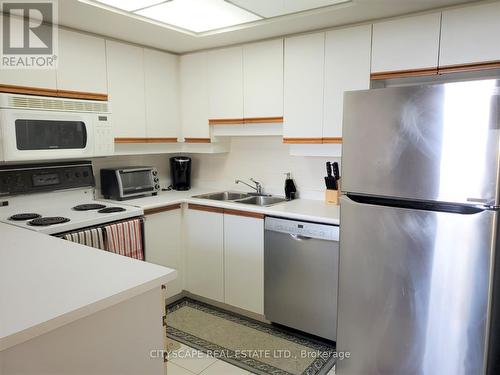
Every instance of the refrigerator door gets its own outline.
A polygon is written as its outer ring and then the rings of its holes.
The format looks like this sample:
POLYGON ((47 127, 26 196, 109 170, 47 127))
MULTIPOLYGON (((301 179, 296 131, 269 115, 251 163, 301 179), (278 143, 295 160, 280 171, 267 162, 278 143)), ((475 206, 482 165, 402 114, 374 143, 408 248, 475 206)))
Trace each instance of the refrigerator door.
POLYGON ((477 205, 498 205, 498 160, 500 116, 500 80, 483 80, 428 86, 409 86, 352 92, 346 93, 344 103, 342 178, 342 190, 361 194, 417 200, 450 202, 477 205))
POLYGON ((350 353, 350 358, 337 361, 337 374, 448 374, 452 375, 485 373, 485 353, 487 349, 490 272, 497 212, 488 210, 472 214, 459 214, 408 209, 357 203, 344 196, 341 200, 340 254, 337 341, 337 351, 350 353))

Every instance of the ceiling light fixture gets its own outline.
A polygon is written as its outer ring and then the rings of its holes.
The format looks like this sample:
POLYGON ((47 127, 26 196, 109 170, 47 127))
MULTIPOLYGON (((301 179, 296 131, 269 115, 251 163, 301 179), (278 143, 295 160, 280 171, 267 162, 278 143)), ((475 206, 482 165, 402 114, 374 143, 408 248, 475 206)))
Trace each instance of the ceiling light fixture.
POLYGON ((262 17, 223 0, 121 0, 79 0, 88 4, 100 6, 107 9, 121 11, 126 14, 143 17, 160 23, 165 25, 190 31, 196 33, 200 33, 243 24, 250 22, 261 20, 262 17))
POLYGON ((94 0, 94 2, 106 5, 111 7, 129 12, 131 12, 165 2, 165 0, 94 0))

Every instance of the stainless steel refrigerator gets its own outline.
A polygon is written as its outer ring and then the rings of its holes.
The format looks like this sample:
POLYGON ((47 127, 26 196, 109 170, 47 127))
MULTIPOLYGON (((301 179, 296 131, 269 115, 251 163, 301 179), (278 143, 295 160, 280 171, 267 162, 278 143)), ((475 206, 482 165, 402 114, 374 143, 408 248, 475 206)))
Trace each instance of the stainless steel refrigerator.
POLYGON ((337 362, 337 374, 468 374, 499 373, 497 336, 500 332, 500 268, 498 250, 499 176, 500 80, 481 80, 426 86, 412 86, 378 89, 346 93, 344 105, 341 218, 337 350, 349 353, 350 357, 337 362))

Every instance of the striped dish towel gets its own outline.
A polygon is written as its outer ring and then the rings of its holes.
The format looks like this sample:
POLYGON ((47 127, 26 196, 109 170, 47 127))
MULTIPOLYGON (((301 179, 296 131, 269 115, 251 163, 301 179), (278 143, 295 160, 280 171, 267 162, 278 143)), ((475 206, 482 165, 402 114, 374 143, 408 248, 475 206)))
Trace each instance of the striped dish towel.
POLYGON ((106 250, 118 254, 137 259, 142 260, 144 259, 143 253, 142 234, 142 227, 140 219, 136 219, 105 226, 104 228, 106 240, 106 250))
POLYGON ((94 229, 90 229, 66 234, 62 237, 66 240, 70 241, 91 247, 100 249, 104 250, 106 249, 103 234, 103 230, 100 228, 96 228, 94 229))

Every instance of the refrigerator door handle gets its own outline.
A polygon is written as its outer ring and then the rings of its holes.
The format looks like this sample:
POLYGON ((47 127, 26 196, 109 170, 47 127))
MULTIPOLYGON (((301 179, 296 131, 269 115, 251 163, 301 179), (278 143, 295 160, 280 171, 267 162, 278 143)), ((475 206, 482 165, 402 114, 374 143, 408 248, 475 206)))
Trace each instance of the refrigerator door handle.
POLYGON ((443 202, 419 201, 411 201, 402 199, 385 197, 378 197, 346 193, 346 196, 353 201, 357 203, 368 204, 380 206, 384 206, 398 208, 416 210, 432 211, 468 215, 480 213, 491 208, 483 205, 479 206, 466 205, 462 204, 443 202))

